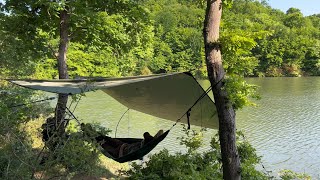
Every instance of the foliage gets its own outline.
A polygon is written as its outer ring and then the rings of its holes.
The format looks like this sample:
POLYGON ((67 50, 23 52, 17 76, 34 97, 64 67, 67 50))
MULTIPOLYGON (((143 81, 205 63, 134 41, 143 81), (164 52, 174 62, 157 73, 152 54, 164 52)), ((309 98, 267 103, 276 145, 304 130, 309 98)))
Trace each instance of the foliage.
MULTIPOLYGON (((238 27, 234 28, 233 20, 226 19, 223 23, 222 28, 222 34, 220 39, 222 46, 222 50, 223 64, 227 75, 224 81, 225 85, 224 87, 228 94, 230 100, 234 109, 240 109, 245 106, 251 105, 255 105, 251 100, 252 98, 259 99, 259 96, 256 91, 258 87, 254 85, 248 84, 244 79, 244 77, 253 76, 255 70, 259 63, 258 58, 254 57, 251 51, 257 44, 256 40, 265 38, 268 34, 268 32, 262 30, 255 32, 247 32, 243 30, 238 27)), ((250 25, 247 21, 246 23, 250 25)))
MULTIPOLYGON (((101 160, 101 153, 97 150, 97 145, 79 131, 79 127, 74 121, 70 122, 67 128, 68 137, 53 151, 49 151, 42 141, 41 126, 44 122, 45 118, 53 111, 48 102, 45 101, 36 103, 30 103, 33 101, 46 98, 41 94, 35 93, 34 91, 28 90, 14 86, 5 82, 1 81, 0 92, 1 101, 0 106, 0 179, 30 179, 35 178, 42 179, 46 179, 63 177, 70 178, 79 174, 85 175, 117 177, 106 168, 101 160)), ((110 131, 97 125, 92 125, 101 133, 106 134, 110 131)))
MULTIPOLYGON (((180 139, 181 144, 185 145, 188 151, 184 154, 180 153, 171 154, 165 149, 156 154, 150 156, 150 160, 141 165, 133 163, 133 168, 123 173, 129 175, 129 179, 222 179, 221 160, 220 147, 217 134, 213 137, 210 144, 211 148, 207 151, 201 152, 197 150, 202 146, 198 146, 203 142, 203 129, 199 132, 192 130, 187 130, 184 126, 183 130, 187 136, 180 139)), ((242 177, 244 179, 269 179, 269 177, 263 173, 256 170, 255 165, 260 163, 260 157, 256 153, 255 149, 247 142, 240 131, 238 134, 238 139, 241 139, 237 143, 241 159, 242 167, 241 165, 242 177)))
POLYGON ((139 65, 143 65, 143 61, 150 59, 152 55, 152 49, 151 38, 153 37, 152 26, 150 26, 149 16, 147 10, 143 8, 135 1, 122 0, 120 1, 108 1, 108 3, 104 3, 96 1, 85 2, 81 1, 54 1, 50 2, 44 1, 16 1, 7 0, 1 8, 1 37, 0 42, 5 42, 6 46, 0 53, 0 58, 5 60, 0 66, 9 70, 8 74, 13 75, 17 74, 12 68, 17 68, 21 69, 23 75, 31 75, 42 78, 56 78, 56 59, 59 40, 59 14, 61 10, 67 9, 71 15, 70 20, 69 34, 70 40, 70 50, 68 54, 70 73, 72 77, 81 76, 88 76, 92 74, 96 76, 115 76, 137 74, 142 67, 136 67, 139 65), (29 74, 35 70, 36 74, 29 74))
MULTIPOLYGON (((60 144, 56 145, 53 151, 46 148, 48 148, 45 143, 44 152, 39 154, 42 158, 39 169, 44 170, 46 175, 50 175, 59 172, 58 175, 64 177, 70 176, 71 177, 78 174, 85 173, 86 175, 99 176, 99 175, 109 173, 101 164, 102 163, 100 159, 101 154, 99 150, 99 145, 94 141, 92 141, 94 134, 91 136, 89 136, 80 130, 80 125, 72 121, 68 125, 66 129, 67 137, 60 137, 60 144), (56 167, 52 169, 48 167, 56 167), (61 172, 59 171, 64 170, 61 172)), ((90 127, 95 129, 94 132, 98 132, 101 134, 107 134, 111 131, 96 124, 90 127)))
POLYGON ((233 108, 237 110, 242 108, 245 106, 255 106, 255 103, 251 101, 253 100, 251 99, 260 99, 260 96, 257 91, 258 87, 258 86, 251 84, 249 84, 241 77, 233 75, 234 76, 228 76, 225 81, 226 87, 225 85, 225 90, 227 91, 229 98, 232 103, 233 108))
POLYGON ((290 170, 284 170, 280 171, 280 177, 284 180, 311 180, 311 177, 308 175, 304 173, 297 173, 290 170))
POLYGON ((256 151, 254 147, 247 141, 243 132, 239 131, 237 131, 237 148, 240 156, 241 166, 241 175, 243 179, 257 179, 261 180, 266 179, 264 180, 270 179, 273 177, 269 176, 267 172, 263 172, 256 170, 256 166, 257 164, 261 164, 261 157, 256 154, 256 151))
POLYGON ((188 151, 188 153, 190 153, 194 152, 202 146, 203 146, 203 132, 207 129, 200 129, 202 130, 198 132, 195 130, 188 130, 188 129, 183 123, 183 132, 187 135, 185 136, 179 137, 176 139, 180 140, 180 145, 185 145, 187 147, 188 151))
MULTIPOLYGON (((193 1, 167 0, 157 1, 153 0, 133 1, 124 0, 118 1, 113 0, 106 3, 95 1, 86 2, 80 1, 39 1, 35 2, 18 0, 6 0, 0 11, 0 42, 2 46, 0 53, 0 65, 2 75, 19 76, 31 76, 39 78, 57 78, 55 54, 58 48, 58 15, 60 10, 68 6, 72 9, 70 24, 70 41, 68 53, 68 66, 71 77, 86 76, 119 76, 193 70, 200 70, 197 74, 206 78, 202 35, 205 1, 201 0, 193 1)), ((266 1, 244 0, 225 0, 224 5, 220 38, 225 69, 229 75, 250 76, 286 76, 319 75, 319 41, 320 33, 319 29, 320 15, 305 16, 298 9, 292 8, 285 13, 271 8, 266 1)))
POLYGON ((153 42, 154 51, 153 58, 146 64, 152 72, 159 72, 163 71, 165 72, 186 71, 198 68, 202 64, 203 58, 203 53, 202 30, 201 32, 202 24, 202 20, 204 16, 204 9, 199 7, 195 4, 185 1, 169 0, 161 2, 150 0, 145 3, 145 7, 150 8, 151 10, 151 18, 153 19, 154 33, 155 31, 153 42))
POLYGON ((54 166, 53 167, 57 166, 61 168, 65 168, 66 174, 70 173, 85 172, 92 175, 95 171, 93 168, 99 163, 99 153, 96 148, 95 148, 90 144, 83 140, 83 137, 81 133, 72 133, 67 140, 64 141, 62 145, 56 148, 54 152, 45 157, 44 164, 45 168, 54 166))
POLYGON ((40 114, 47 114, 47 110, 45 101, 36 105, 29 102, 36 100, 42 96, 35 94, 29 90, 19 88, 2 81, 0 83, 0 95, 1 99, 0 104, 0 165, 0 177, 7 179, 22 179, 25 177, 30 177, 32 173, 36 160, 34 151, 32 151, 32 141, 30 137, 30 134, 26 133, 26 125, 32 118, 38 118, 40 114))

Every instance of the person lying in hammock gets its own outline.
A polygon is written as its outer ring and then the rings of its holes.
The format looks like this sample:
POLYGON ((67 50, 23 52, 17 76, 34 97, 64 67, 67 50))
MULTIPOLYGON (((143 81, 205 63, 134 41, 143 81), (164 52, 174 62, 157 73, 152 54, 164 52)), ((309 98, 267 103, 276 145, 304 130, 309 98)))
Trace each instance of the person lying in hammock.
POLYGON ((93 139, 99 143, 103 149, 105 149, 110 154, 114 157, 116 158, 124 156, 139 149, 149 142, 163 134, 163 130, 159 130, 155 136, 151 136, 149 132, 145 132, 143 135, 144 139, 142 141, 133 143, 125 143, 118 139, 109 137, 102 134, 96 131, 90 124, 86 124, 82 123, 81 126, 82 131, 86 134, 85 135, 93 139))

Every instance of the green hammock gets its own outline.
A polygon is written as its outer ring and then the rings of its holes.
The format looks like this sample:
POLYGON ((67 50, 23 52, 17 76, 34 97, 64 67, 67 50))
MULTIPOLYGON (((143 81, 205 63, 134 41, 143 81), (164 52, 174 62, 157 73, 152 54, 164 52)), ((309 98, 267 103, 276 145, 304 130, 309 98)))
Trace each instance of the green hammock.
MULTIPOLYGON (((124 156, 119 157, 115 157, 105 149, 101 146, 100 145, 100 150, 105 156, 114 160, 120 163, 122 163, 135 160, 140 159, 147 154, 153 149, 167 136, 170 131, 170 129, 158 136, 153 137, 153 139, 136 150, 124 155, 124 156)), ((106 137, 106 136, 95 130, 90 124, 86 124, 82 123, 81 126, 81 130, 83 131, 84 135, 97 142, 104 141, 102 140, 98 140, 97 137, 106 137)), ((124 143, 130 144, 142 142, 145 139, 139 138, 112 138, 120 141, 124 143)))
MULTIPOLYGON (((121 157, 114 157, 106 150, 101 147, 101 152, 106 156, 120 163, 141 159, 159 144, 168 134, 170 130, 167 130, 167 131, 160 135, 161 136, 156 137, 152 140, 137 150, 127 154, 121 157)), ((140 142, 144 139, 136 138, 113 138, 119 140, 125 143, 131 144, 134 143, 140 142)))

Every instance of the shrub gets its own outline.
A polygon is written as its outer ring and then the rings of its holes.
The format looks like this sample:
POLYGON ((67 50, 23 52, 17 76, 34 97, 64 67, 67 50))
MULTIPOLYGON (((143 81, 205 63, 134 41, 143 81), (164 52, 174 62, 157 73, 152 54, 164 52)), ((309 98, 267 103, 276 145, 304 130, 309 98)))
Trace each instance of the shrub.
POLYGON ((35 104, 29 103, 36 99, 38 99, 43 95, 36 94, 32 91, 16 87, 10 84, 6 84, 5 82, 0 82, 0 128, 0 179, 26 179, 30 178, 36 168, 36 153, 32 147, 31 135, 26 132, 26 124, 32 119, 39 117, 40 114, 48 114, 46 102, 35 104))
MULTIPOLYGON (((78 126, 74 122, 69 123, 67 130, 68 136, 62 141, 60 146, 53 151, 49 151, 42 141, 41 126, 47 116, 53 111, 48 102, 34 103, 30 103, 35 100, 45 99, 44 95, 38 94, 33 91, 0 82, 0 146, 0 179, 35 179, 66 178, 70 178, 80 173, 84 175, 89 175, 102 176, 106 175, 110 177, 112 175, 100 161, 100 154, 97 149, 97 144, 92 143, 90 139, 86 139, 80 131, 78 126)), ((104 133, 109 132, 104 129, 104 133)))
MULTIPOLYGON (((217 134, 212 139, 210 145, 211 146, 210 150, 203 152, 199 152, 197 151, 201 146, 203 139, 203 134, 204 130, 197 132, 193 130, 187 130, 184 126, 183 130, 187 136, 179 138, 181 142, 188 150, 186 154, 179 153, 171 154, 165 149, 156 154, 150 156, 150 160, 140 165, 134 162, 130 170, 122 172, 130 179, 212 179, 217 180, 222 179, 222 165, 221 160, 220 147, 217 134)), ((243 179, 257 179, 261 180, 270 178, 265 174, 254 169, 256 164, 260 163, 260 157, 256 153, 255 149, 246 141, 242 133, 238 133, 238 139, 242 140, 237 142, 242 164, 241 169, 243 179)))
POLYGON ((279 174, 282 179, 285 180, 311 180, 311 177, 308 175, 304 173, 297 173, 290 170, 281 170, 279 174))

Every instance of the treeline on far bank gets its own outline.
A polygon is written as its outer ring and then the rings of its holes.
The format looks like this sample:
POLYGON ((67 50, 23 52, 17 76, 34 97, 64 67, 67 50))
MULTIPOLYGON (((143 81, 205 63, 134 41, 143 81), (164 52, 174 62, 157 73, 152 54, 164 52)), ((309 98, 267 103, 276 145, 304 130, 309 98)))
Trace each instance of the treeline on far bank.
MULTIPOLYGON (((96 7, 79 10, 70 15, 70 42, 68 52, 68 69, 71 77, 84 76, 121 76, 180 71, 199 70, 198 75, 205 76, 204 52, 202 35, 205 6, 202 1, 182 0, 143 0, 135 7, 113 7, 108 10, 102 11, 96 7), (121 8, 125 8, 128 13, 122 13, 121 8)), ((270 8, 266 1, 244 0, 235 0, 229 8, 223 8, 223 16, 220 41, 222 48, 224 64, 227 73, 245 76, 287 76, 320 75, 320 14, 309 16, 304 16, 299 9, 291 8, 286 12, 270 8)), ((58 74, 56 69, 57 63, 53 50, 58 48, 59 35, 57 22, 54 17, 50 17, 50 9, 43 11, 37 10, 36 2, 26 6, 21 5, 20 1, 6 1, 7 3, 1 5, 0 22, 0 42, 1 46, 0 57, 1 76, 11 76, 41 78, 57 78, 58 74)), ((81 1, 74 1, 75 10, 81 6, 81 1)))

